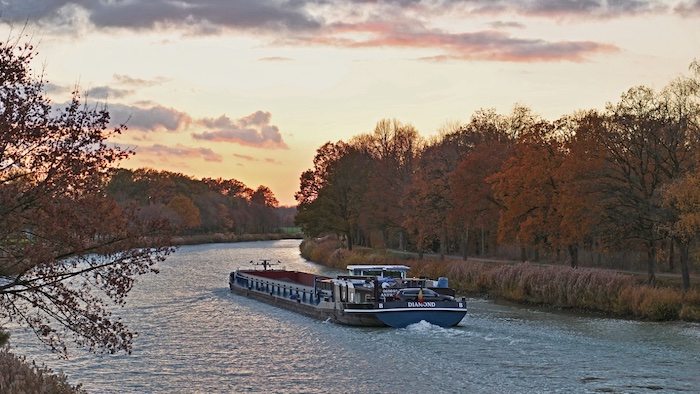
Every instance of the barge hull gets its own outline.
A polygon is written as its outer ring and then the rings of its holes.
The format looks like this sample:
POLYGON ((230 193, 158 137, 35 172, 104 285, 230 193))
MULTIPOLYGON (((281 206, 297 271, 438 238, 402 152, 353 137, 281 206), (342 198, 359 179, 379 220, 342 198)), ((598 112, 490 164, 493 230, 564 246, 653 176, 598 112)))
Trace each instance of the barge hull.
POLYGON ((278 307, 285 309, 313 318, 324 320, 329 318, 333 319, 332 310, 327 310, 320 308, 294 300, 278 297, 257 291, 239 287, 232 285, 230 287, 231 291, 237 294, 266 303, 278 307))

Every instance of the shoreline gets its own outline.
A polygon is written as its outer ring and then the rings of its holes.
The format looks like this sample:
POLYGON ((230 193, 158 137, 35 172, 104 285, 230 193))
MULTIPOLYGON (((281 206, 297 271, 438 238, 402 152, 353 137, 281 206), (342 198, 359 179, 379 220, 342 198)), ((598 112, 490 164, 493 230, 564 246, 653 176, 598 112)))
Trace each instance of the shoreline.
POLYGON ((490 262, 467 260, 403 259, 380 250, 347 251, 338 242, 331 240, 315 241, 306 239, 300 246, 301 255, 308 260, 334 268, 343 268, 349 264, 371 263, 376 264, 404 264, 410 266, 414 276, 439 277, 448 277, 451 285, 460 295, 558 311, 643 321, 675 321, 700 322, 700 290, 694 288, 686 292, 676 288, 645 284, 632 275, 598 269, 578 269, 557 265, 543 265, 524 262, 490 262))

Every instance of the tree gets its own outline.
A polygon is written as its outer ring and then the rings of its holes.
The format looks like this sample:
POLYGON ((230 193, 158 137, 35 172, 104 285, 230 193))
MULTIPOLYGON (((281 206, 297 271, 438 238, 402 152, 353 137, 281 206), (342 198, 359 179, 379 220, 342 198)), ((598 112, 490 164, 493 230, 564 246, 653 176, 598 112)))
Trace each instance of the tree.
POLYGON ((179 219, 177 223, 181 228, 188 229, 195 228, 201 226, 201 220, 200 211, 190 198, 182 194, 178 194, 171 199, 167 205, 167 208, 176 213, 179 219))
POLYGON ((314 161, 314 168, 303 173, 301 177, 300 191, 294 194, 299 203, 295 223, 303 228, 304 232, 310 236, 317 236, 327 232, 333 232, 343 236, 346 240, 348 249, 352 250, 355 238, 354 236, 366 186, 368 159, 365 154, 352 145, 340 141, 335 144, 328 142, 318 149, 314 161))
POLYGON ((600 239, 605 239, 607 234, 617 231, 616 227, 604 221, 605 214, 601 207, 601 194, 598 187, 605 163, 598 153, 602 149, 596 136, 605 118, 596 111, 585 111, 570 116, 566 116, 555 122, 556 132, 562 140, 563 148, 561 163, 552 176, 559 187, 553 201, 560 216, 560 225, 558 235, 558 245, 567 247, 570 257, 571 267, 578 267, 578 252, 580 247, 585 246, 601 247, 600 239))
MULTIPOLYGON (((499 171, 503 164, 512 154, 512 143, 496 140, 482 142, 470 153, 462 159, 450 179, 452 194, 455 204, 454 214, 456 220, 461 220, 467 227, 467 238, 469 233, 469 229, 478 230, 482 236, 480 241, 482 255, 485 251, 485 245, 484 234, 497 232, 501 206, 495 197, 492 185, 486 180, 499 171)), ((466 241, 462 257, 467 260, 468 254, 468 245, 466 241)))
POLYGON ((664 194, 664 204, 673 208, 678 212, 678 219, 672 226, 671 231, 673 235, 678 241, 680 245, 680 251, 681 257, 680 261, 682 282, 683 288, 686 291, 690 289, 690 277, 688 260, 689 258, 689 246, 697 237, 700 232, 700 174, 690 174, 670 184, 664 194))
POLYGON ((450 220, 449 216, 454 208, 454 201, 452 197, 450 178, 464 152, 463 135, 459 130, 461 126, 457 124, 445 125, 442 137, 434 140, 423 149, 418 158, 409 188, 406 191, 404 204, 407 208, 406 219, 403 224, 415 235, 419 253, 423 252, 428 243, 438 240, 440 257, 443 261, 447 252, 450 220))
POLYGON ((492 110, 479 110, 471 117, 470 122, 463 127, 464 138, 472 141, 473 146, 461 159, 450 180, 454 210, 449 220, 462 224, 465 229, 465 236, 462 254, 463 259, 468 259, 470 233, 478 234, 477 243, 482 254, 486 252, 487 234, 496 234, 499 220, 501 206, 495 199, 492 186, 486 180, 501 169, 504 163, 512 154, 514 139, 510 132, 508 119, 492 110))
POLYGON ((647 253, 647 271, 649 283, 655 281, 655 262, 658 243, 665 235, 658 229, 674 219, 672 211, 662 206, 663 199, 662 192, 666 184, 686 174, 696 163, 697 140, 688 129, 688 120, 697 119, 697 113, 679 114, 669 110, 674 107, 667 97, 655 93, 652 89, 642 86, 631 89, 623 95, 619 103, 608 105, 606 120, 600 131, 601 153, 607 164, 599 182, 603 196, 602 205, 608 218, 617 224, 619 233, 625 236, 625 241, 640 243, 647 253))
POLYGON ((108 131, 109 114, 106 108, 81 105, 77 92, 63 110, 52 113, 50 101, 43 94, 44 80, 33 75, 30 64, 36 53, 31 44, 21 44, 17 41, 0 43, 0 318, 28 327, 51 349, 67 355, 66 336, 72 336, 76 343, 93 351, 130 351, 133 335, 119 318, 114 318, 108 308, 109 303, 122 305, 137 276, 149 272, 158 272, 154 265, 174 250, 170 246, 171 228, 162 220, 140 220, 134 207, 121 207, 105 196, 105 184, 111 167, 132 154, 115 147, 108 147, 106 139, 125 130, 124 126, 108 131))
POLYGON ((251 196, 250 203, 254 219, 254 227, 258 233, 269 233, 274 231, 280 226, 280 219, 276 211, 278 205, 278 201, 272 192, 268 187, 261 185, 256 190, 251 196))
MULTIPOLYGON (((554 177, 555 170, 561 164, 560 144, 551 137, 552 125, 545 121, 537 121, 524 130, 514 148, 514 154, 505 162, 501 171, 488 179, 494 189, 494 194, 502 208, 499 225, 499 237, 503 242, 516 241, 522 246, 531 246, 537 250, 550 248, 555 245, 559 234, 560 215, 553 203, 558 191, 559 186, 554 177)), ((522 255, 524 261, 527 256, 522 255)))
POLYGON ((391 234, 398 234, 399 239, 398 244, 399 248, 405 249, 405 231, 403 225, 406 215, 403 197, 409 187, 416 157, 422 144, 418 131, 411 125, 402 123, 397 120, 384 119, 377 123, 373 133, 361 135, 352 139, 351 143, 359 149, 368 154, 371 168, 368 172, 365 200, 362 205, 361 222, 366 224, 369 230, 377 230, 381 232, 384 245, 389 245, 391 234))

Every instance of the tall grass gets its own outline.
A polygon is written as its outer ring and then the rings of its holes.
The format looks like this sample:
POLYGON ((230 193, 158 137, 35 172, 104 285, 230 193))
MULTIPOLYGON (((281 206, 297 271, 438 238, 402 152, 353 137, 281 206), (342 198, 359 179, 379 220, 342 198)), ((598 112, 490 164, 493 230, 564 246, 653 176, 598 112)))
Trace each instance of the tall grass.
POLYGON ((576 269, 560 266, 547 266, 524 263, 509 264, 466 261, 414 260, 402 260, 394 256, 362 250, 350 252, 343 249, 337 241, 327 240, 321 242, 303 241, 301 248, 302 256, 313 261, 337 268, 344 268, 349 264, 405 264, 411 267, 411 276, 447 277, 452 288, 462 295, 479 295, 521 303, 597 312, 615 316, 647 320, 682 320, 700 322, 700 292, 696 290, 684 292, 676 288, 650 286, 640 282, 635 277, 601 269, 576 269))
POLYGON ((68 383, 65 375, 61 373, 55 373, 51 370, 47 368, 38 366, 34 363, 28 363, 24 357, 20 357, 9 352, 6 348, 0 351, 0 393, 7 394, 22 394, 26 393, 39 394, 80 394, 87 393, 79 386, 73 386, 68 383))

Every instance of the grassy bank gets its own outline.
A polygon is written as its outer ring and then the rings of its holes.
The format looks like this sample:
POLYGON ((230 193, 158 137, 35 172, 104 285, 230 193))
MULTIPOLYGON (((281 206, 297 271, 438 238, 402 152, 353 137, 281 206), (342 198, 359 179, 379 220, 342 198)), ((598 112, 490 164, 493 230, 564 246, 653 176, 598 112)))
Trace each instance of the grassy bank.
POLYGON ((329 240, 319 243, 306 240, 300 245, 301 255, 312 261, 329 266, 343 269, 349 264, 404 264, 411 267, 411 274, 415 276, 448 277, 450 284, 459 294, 486 297, 520 303, 601 313, 613 316, 645 320, 680 320, 700 322, 700 293, 696 288, 686 293, 675 287, 652 286, 644 284, 637 277, 600 269, 576 269, 560 266, 541 266, 528 263, 492 263, 456 260, 444 261, 431 259, 421 260, 407 260, 381 252, 360 249, 350 252, 341 248, 337 241, 329 240))

